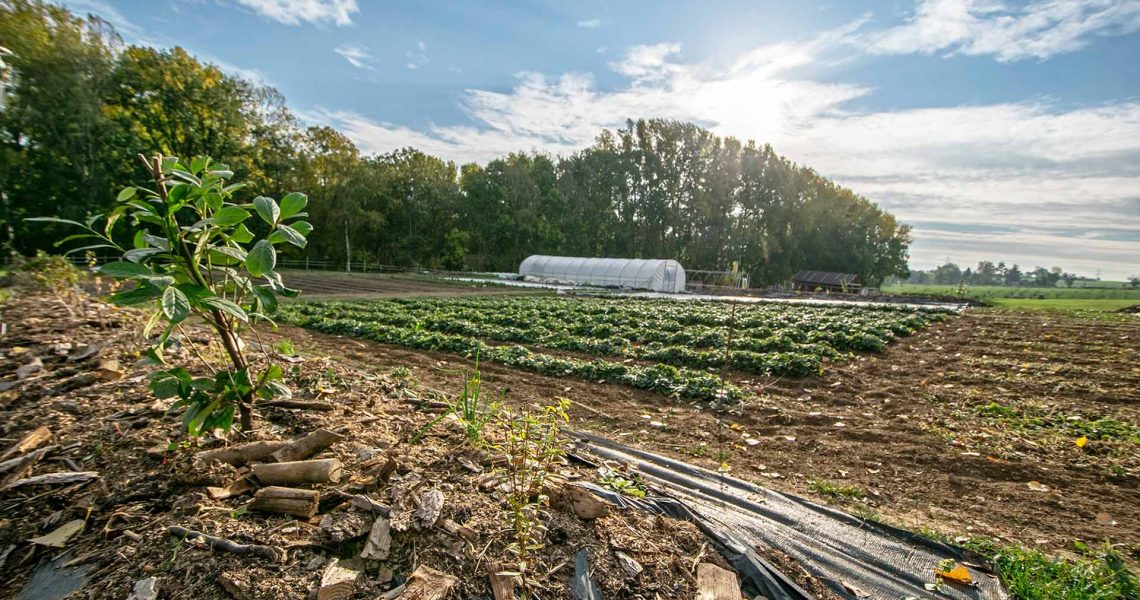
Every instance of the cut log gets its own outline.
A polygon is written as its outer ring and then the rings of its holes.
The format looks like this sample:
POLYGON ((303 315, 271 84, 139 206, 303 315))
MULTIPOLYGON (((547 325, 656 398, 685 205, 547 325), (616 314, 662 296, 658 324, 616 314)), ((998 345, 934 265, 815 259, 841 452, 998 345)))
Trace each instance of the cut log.
POLYGON ((211 549, 220 550, 241 555, 253 555, 262 557, 273 562, 282 562, 287 557, 284 549, 261 545, 250 545, 237 543, 227 539, 211 536, 198 531, 192 530, 179 526, 170 526, 167 530, 171 536, 188 541, 201 541, 211 549))
POLYGON ((741 595, 740 585, 736 574, 721 568, 711 563, 700 563, 697 568, 697 600, 741 600, 741 595))
POLYGON ((571 500, 573 512, 581 518, 589 520, 598 518, 606 515, 609 511, 609 505, 603 500, 586 488, 572 484, 569 487, 569 493, 571 500))
POLYGON ((317 491, 272 486, 258 490, 254 498, 248 505, 248 509, 262 512, 279 513, 308 518, 312 517, 316 512, 320 497, 317 491))
POLYGON ((4 486, 0 491, 4 491, 23 487, 41 485, 58 485, 82 482, 100 477, 97 472, 67 472, 65 473, 55 473, 45 474, 23 479, 16 480, 4 486))
POLYGON ((517 576, 512 570, 498 564, 493 563, 489 565, 490 570, 489 577, 494 600, 516 600, 515 589, 516 588, 517 576))
POLYGON ((241 466, 253 462, 262 462, 268 459, 272 454, 290 443, 286 441, 259 441, 251 443, 205 451, 195 454, 194 459, 205 463, 214 462, 221 462, 230 464, 234 466, 241 466))
POLYGON ((48 427, 42 426, 24 436, 21 440, 6 451, 0 457, 0 461, 6 461, 15 456, 22 455, 35 449, 42 445, 51 439, 52 433, 48 427))
POLYGON ((402 594, 397 597, 401 600, 443 600, 447 598, 458 582, 457 578, 435 570, 429 567, 421 565, 411 574, 402 594))
POLYGON ((339 482, 342 472, 342 463, 337 459, 327 459, 274 463, 259 463, 252 466, 253 472, 259 482, 266 485, 320 483, 334 483, 339 482))
POLYGON ((343 436, 324 429, 320 429, 312 432, 304 437, 292 441, 272 454, 274 461, 282 463, 308 459, 329 447, 333 444, 343 440, 343 436))
POLYGON ((382 517, 378 517, 373 524, 367 541, 363 549, 360 554, 360 558, 368 560, 381 560, 385 559, 389 556, 391 544, 390 523, 389 519, 382 517))
POLYGON ((339 560, 334 558, 325 569, 322 574, 319 588, 317 594, 317 600, 346 600, 352 597, 357 581, 361 573, 359 571, 341 566, 339 560))
POLYGON ((209 497, 213 500, 221 500, 242 495, 251 491, 257 486, 247 477, 241 477, 224 487, 207 487, 206 490, 209 497))

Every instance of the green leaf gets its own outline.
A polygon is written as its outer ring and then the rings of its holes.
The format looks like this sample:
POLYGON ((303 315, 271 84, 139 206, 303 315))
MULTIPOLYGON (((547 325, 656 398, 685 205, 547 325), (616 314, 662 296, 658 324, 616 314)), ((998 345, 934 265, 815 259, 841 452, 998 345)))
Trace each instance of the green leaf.
POLYGON ((266 240, 259 240, 248 253, 245 260, 246 268, 252 276, 257 277, 269 272, 273 271, 276 264, 276 252, 271 243, 266 240))
POLYGON ((119 292, 111 295, 109 299, 112 303, 122 305, 133 305, 145 303, 156 299, 160 297, 162 291, 148 285, 140 285, 132 289, 119 292))
POLYGON ((307 243, 304 236, 288 225, 281 224, 274 232, 266 238, 272 243, 286 242, 303 249, 307 243))
POLYGON ((191 173, 198 173, 205 169, 209 160, 203 156, 196 156, 191 160, 190 169, 191 173))
POLYGON ((266 286, 256 286, 252 289, 262 308, 261 313, 270 314, 276 312, 278 304, 276 296, 270 288, 266 286))
POLYGON ((26 222, 49 222, 66 224, 86 228, 83 224, 73 220, 54 217, 33 217, 24 219, 26 222))
POLYGON ((162 250, 155 248, 135 248, 124 253, 123 258, 132 262, 138 262, 145 258, 162 252, 162 250))
POLYGON ((280 204, 280 215, 281 219, 287 219, 297 214, 303 210, 307 204, 307 195, 297 192, 292 192, 282 198, 280 204))
POLYGON ((253 235, 243 223, 237 226, 229 237, 229 240, 242 244, 250 242, 254 239, 253 235))
POLYGON ((242 222, 249 217, 249 213, 242 207, 230 205, 223 208, 215 213, 212 218, 212 222, 216 225, 221 226, 230 226, 238 224, 242 222))
POLYGON ((290 227, 291 227, 303 236, 307 236, 313 230, 313 226, 309 223, 305 221, 298 221, 291 224, 290 227))
POLYGON ((118 202, 125 202, 131 199, 136 195, 137 190, 134 186, 125 188, 118 194, 117 199, 118 202))
POLYGON ((232 193, 245 187, 249 184, 243 182, 241 183, 236 183, 225 187, 222 191, 227 194, 232 194, 232 193))
POLYGON ((176 378, 172 376, 167 376, 153 380, 150 384, 151 391, 157 398, 162 399, 170 398, 179 395, 182 383, 176 378))
POLYGON ((280 217, 280 209, 276 202, 270 197, 260 196, 254 199, 253 203, 256 211, 263 220, 270 225, 276 225, 280 217))
POLYGON ((137 277, 148 277, 156 274, 149 268, 134 262, 122 261, 115 261, 104 265, 99 268, 99 272, 106 276, 118 279, 123 279, 137 277))
POLYGON ((172 323, 177 323, 182 321, 189 315, 190 307, 190 302, 186 295, 176 287, 172 286, 166 288, 163 293, 161 303, 163 312, 172 323))
POLYGON ((217 297, 202 299, 202 304, 222 311, 244 322, 248 322, 248 316, 242 308, 233 302, 223 298, 217 297))

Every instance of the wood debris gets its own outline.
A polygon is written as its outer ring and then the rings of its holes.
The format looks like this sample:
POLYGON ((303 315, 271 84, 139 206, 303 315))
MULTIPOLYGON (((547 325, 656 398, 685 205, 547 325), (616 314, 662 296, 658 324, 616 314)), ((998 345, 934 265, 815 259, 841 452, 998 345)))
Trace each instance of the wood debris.
POLYGON ((290 443, 286 441, 258 441, 250 443, 199 452, 194 456, 195 460, 204 463, 221 462, 240 467, 252 462, 266 461, 272 454, 290 443))
POLYGON ((402 593, 397 597, 401 600, 445 600, 459 581, 456 577, 435 570, 429 567, 420 565, 411 575, 402 593))
POLYGON ((5 491, 22 487, 42 485, 58 485, 76 483, 88 481, 99 477, 99 473, 91 471, 50 473, 17 480, 5 485, 0 491, 5 491))
POLYGON ((342 566, 339 560, 334 558, 323 571, 317 594, 317 600, 346 600, 352 596, 361 573, 360 571, 342 566))
POLYGON ((242 544, 226 539, 208 535, 201 532, 178 526, 170 526, 167 530, 169 535, 187 541, 200 541, 210 548, 242 555, 250 555, 259 556, 273 562, 282 562, 287 557, 284 549, 261 545, 252 545, 242 544))
POLYGON ((52 432, 47 426, 42 426, 29 433, 0 456, 0 461, 6 461, 12 457, 22 455, 39 447, 48 441, 52 438, 52 432))
POLYGON ((382 517, 378 517, 373 524, 365 545, 360 554, 360 558, 368 560, 381 560, 385 559, 389 556, 391 544, 391 524, 388 518, 382 517))
POLYGON ((741 600, 741 595, 740 585, 736 574, 711 563, 700 563, 697 568, 697 600, 741 600))
POLYGON ((272 486, 258 490, 255 494, 254 498, 248 505, 248 509, 263 512, 280 513, 309 518, 315 514, 319 502, 320 494, 316 491, 282 487, 272 486))
POLYGON ((259 482, 266 485, 293 484, 336 483, 340 481, 344 465, 337 458, 298 461, 279 463, 259 463, 252 466, 253 473, 259 482))
POLYGON ((569 484, 568 489, 571 501, 571 507, 574 513, 580 518, 590 520, 604 516, 609 513, 609 504, 600 498, 591 491, 584 487, 574 484, 569 484))
POLYGON ((308 459, 344 439, 344 437, 326 429, 319 429, 301 438, 291 441, 283 447, 275 451, 271 456, 275 462, 283 463, 308 459))

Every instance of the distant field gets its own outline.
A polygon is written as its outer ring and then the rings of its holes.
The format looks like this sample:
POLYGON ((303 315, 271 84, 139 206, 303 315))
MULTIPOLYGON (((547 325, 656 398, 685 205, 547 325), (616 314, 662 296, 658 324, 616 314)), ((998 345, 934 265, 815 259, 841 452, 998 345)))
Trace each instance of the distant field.
MULTIPOLYGON (((985 301, 1001 299, 1070 300, 1135 300, 1140 302, 1140 289, 1120 287, 1104 288, 1077 287, 1069 288, 1043 288, 986 286, 967 286, 965 296, 985 301)), ((882 287, 882 292, 890 294, 940 295, 949 296, 957 296, 958 286, 914 284, 895 284, 882 287)), ((1120 282, 1097 282, 1104 284, 1117 284, 1120 282)))
POLYGON ((1086 299, 1082 298, 1040 299, 1006 298, 995 298, 988 301, 1001 308, 1074 311, 1079 310, 1104 311, 1115 311, 1136 304, 1140 304, 1140 300, 1134 299, 1086 299))

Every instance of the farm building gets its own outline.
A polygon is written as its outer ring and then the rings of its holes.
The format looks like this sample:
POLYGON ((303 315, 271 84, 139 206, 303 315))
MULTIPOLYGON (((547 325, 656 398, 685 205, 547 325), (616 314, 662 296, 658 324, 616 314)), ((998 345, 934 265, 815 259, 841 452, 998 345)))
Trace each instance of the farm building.
POLYGON ((804 270, 797 273, 792 279, 795 290, 812 292, 821 290, 827 292, 850 293, 858 293, 862 284, 861 279, 856 274, 804 270))
POLYGON ((649 259, 592 258, 534 255, 524 259, 519 268, 519 274, 539 280, 608 287, 619 287, 675 293, 684 291, 686 280, 685 269, 675 260, 649 259))

